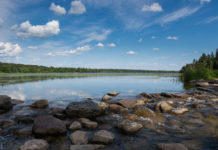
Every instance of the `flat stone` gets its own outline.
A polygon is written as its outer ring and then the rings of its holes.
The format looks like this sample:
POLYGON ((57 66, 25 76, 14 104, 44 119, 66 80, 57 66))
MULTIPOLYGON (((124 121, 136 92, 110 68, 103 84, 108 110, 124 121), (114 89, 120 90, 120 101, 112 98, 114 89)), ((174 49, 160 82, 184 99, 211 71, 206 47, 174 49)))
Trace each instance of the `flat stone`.
POLYGON ((25 144, 21 146, 20 149, 21 150, 48 150, 49 146, 47 142, 47 141, 40 139, 32 139, 34 140, 30 140, 24 143, 25 144))
POLYGON ((86 118, 80 118, 80 120, 82 124, 83 127, 84 125, 84 127, 89 129, 93 129, 98 127, 98 123, 90 120, 86 118))
POLYGON ((115 137, 114 138, 114 134, 106 130, 100 130, 96 132, 95 132, 92 139, 92 142, 95 143, 110 144, 113 142, 115 137))
POLYGON ((104 145, 89 144, 85 145, 72 145, 70 146, 70 150, 96 150, 101 149, 105 147, 104 145))
POLYGON ((108 94, 106 95, 113 96, 114 97, 119 95, 120 93, 115 91, 113 92, 106 93, 108 94))
POLYGON ((161 143, 156 146, 161 150, 188 150, 183 144, 177 143, 166 143, 168 144, 164 143, 161 143))
POLYGON ((117 127, 122 131, 125 133, 130 134, 132 134, 136 133, 142 129, 143 127, 142 125, 136 122, 128 120, 123 120, 119 122, 118 121, 117 127))
POLYGON ((48 100, 39 100, 30 105, 31 107, 41 109, 48 107, 48 100))
POLYGON ((72 144, 79 145, 84 145, 88 143, 88 133, 83 131, 78 131, 80 130, 76 131, 69 136, 72 143, 72 144))
POLYGON ((69 130, 71 131, 78 130, 82 128, 82 126, 80 122, 76 121, 75 121, 70 125, 69 130))
POLYGON ((102 97, 102 101, 110 101, 112 99, 111 96, 110 96, 107 94, 102 97))
POLYGON ((126 108, 134 108, 134 107, 143 105, 145 104, 141 102, 143 101, 139 101, 135 99, 122 99, 117 102, 117 103, 121 105, 126 108))
POLYGON ((198 82, 194 85, 196 86, 201 87, 203 87, 211 85, 207 82, 198 82))
POLYGON ((189 111, 188 108, 182 107, 184 108, 177 108, 171 111, 173 112, 171 113, 175 113, 173 114, 179 115, 184 114, 184 113, 189 111))

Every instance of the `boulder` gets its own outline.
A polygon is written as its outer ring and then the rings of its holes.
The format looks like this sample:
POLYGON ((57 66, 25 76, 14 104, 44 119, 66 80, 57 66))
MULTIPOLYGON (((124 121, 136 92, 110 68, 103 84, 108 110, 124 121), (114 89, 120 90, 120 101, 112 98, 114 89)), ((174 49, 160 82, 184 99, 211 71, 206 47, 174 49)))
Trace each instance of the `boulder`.
POLYGON ((30 140, 24 143, 25 144, 21 146, 20 149, 21 150, 48 150, 49 146, 47 142, 47 141, 40 139, 32 139, 34 140, 30 140))
POLYGON ((119 95, 120 93, 115 91, 113 92, 106 93, 108 94, 106 95, 113 96, 114 97, 119 95))
POLYGON ((177 143, 160 143, 157 145, 158 149, 163 150, 188 150, 183 144, 177 143))
POLYGON ((72 145, 70 146, 70 150, 96 150, 101 149, 105 147, 104 145, 89 144, 85 145, 72 145))
POLYGON ((170 112, 173 108, 173 107, 169 105, 166 101, 160 101, 162 102, 158 102, 156 105, 155 110, 157 112, 164 112, 162 113, 170 112))
POLYGON ((100 130, 96 132, 95 132, 92 139, 92 142, 95 143, 110 144, 114 141, 114 134, 106 130, 100 130))
POLYGON ((133 108, 137 106, 140 106, 145 104, 144 101, 140 100, 132 99, 122 99, 117 102, 117 103, 121 105, 126 108, 133 108))
POLYGON ((102 101, 110 101, 112 99, 111 96, 110 96, 107 94, 102 97, 102 101))
POLYGON ((70 140, 71 140, 72 144, 79 145, 83 145, 88 144, 88 133, 83 131, 78 131, 80 130, 76 131, 69 136, 70 140))
POLYGON ((150 117, 154 117, 155 115, 155 113, 150 109, 146 107, 139 107, 135 109, 137 110, 133 111, 135 112, 133 113, 139 117, 143 117, 145 118, 150 117))
POLYGON ((86 118, 81 118, 80 120, 82 124, 83 127, 84 125, 84 127, 89 129, 93 129, 98 127, 98 123, 90 120, 86 118))
POLYGON ((62 121, 50 115, 42 115, 35 118, 33 126, 33 133, 39 136, 45 136, 54 135, 58 135, 65 134, 67 130, 66 128, 66 124, 62 121))
POLYGON ((122 113, 120 112, 124 111, 125 108, 120 105, 116 104, 110 104, 109 107, 110 111, 117 113, 122 113))
POLYGON ((177 115, 180 115, 184 113, 189 111, 188 108, 183 107, 181 108, 177 108, 172 110, 172 114, 173 113, 177 115))
POLYGON ((88 101, 74 102, 70 103, 67 107, 66 110, 66 114, 71 117, 77 117, 81 118, 82 117, 93 118, 104 114, 104 110, 95 103, 91 101, 86 100, 88 101))
POLYGON ((34 108, 41 109, 48 107, 48 100, 39 100, 37 101, 30 105, 30 106, 34 108))
POLYGON ((82 126, 80 122, 76 121, 75 121, 70 125, 69 130, 71 131, 78 130, 82 128, 82 126))
POLYGON ((12 109, 13 105, 11 101, 11 98, 5 95, 0 95, 0 114, 7 112, 12 109))
POLYGON ((127 134, 133 134, 141 130, 143 127, 142 125, 136 122, 128 120, 123 120, 119 122, 118 121, 117 127, 122 131, 127 134))

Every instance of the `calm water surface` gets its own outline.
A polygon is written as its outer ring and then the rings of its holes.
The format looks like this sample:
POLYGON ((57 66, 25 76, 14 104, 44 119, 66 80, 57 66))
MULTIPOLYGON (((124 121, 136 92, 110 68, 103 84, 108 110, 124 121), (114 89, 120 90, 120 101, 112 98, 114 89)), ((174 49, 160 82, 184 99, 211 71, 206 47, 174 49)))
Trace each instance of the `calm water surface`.
POLYGON ((175 76, 157 74, 159 75, 149 74, 99 74, 85 75, 77 74, 75 75, 63 74, 63 76, 59 74, 58 76, 46 76, 42 75, 26 76, 16 76, 0 76, 0 94, 8 95, 15 99, 28 100, 42 99, 55 100, 53 101, 62 100, 66 101, 73 100, 77 101, 86 98, 91 97, 98 98, 102 97, 106 93, 112 91, 118 91, 121 93, 118 97, 129 97, 134 96, 142 92, 154 93, 167 92, 172 92, 172 93, 185 91, 184 86, 179 77, 178 74, 175 76))

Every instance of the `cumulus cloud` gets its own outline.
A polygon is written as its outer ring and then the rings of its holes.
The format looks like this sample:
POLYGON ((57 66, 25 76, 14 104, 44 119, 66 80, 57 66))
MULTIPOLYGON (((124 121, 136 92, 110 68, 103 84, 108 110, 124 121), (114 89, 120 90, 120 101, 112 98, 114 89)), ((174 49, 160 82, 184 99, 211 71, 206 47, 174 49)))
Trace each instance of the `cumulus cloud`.
POLYGON ((104 44, 103 43, 99 43, 95 46, 100 47, 104 47, 104 44))
POLYGON ((78 15, 83 14, 86 12, 86 8, 84 4, 80 1, 76 0, 77 1, 72 1, 71 3, 71 7, 69 11, 69 14, 74 14, 78 15))
POLYGON ((112 43, 108 44, 108 47, 116 47, 116 44, 112 43))
POLYGON ((65 8, 60 6, 61 5, 55 5, 55 3, 51 3, 51 6, 49 8, 50 10, 54 12, 54 13, 58 15, 62 15, 66 14, 66 12, 65 8))
POLYGON ((168 35, 167 40, 178 40, 179 38, 175 36, 169 36, 168 35))
POLYGON ((136 53, 136 52, 131 50, 131 51, 126 52, 126 54, 131 55, 135 55, 136 53))
POLYGON ((153 51, 159 51, 161 49, 157 48, 153 48, 153 51))
POLYGON ((144 5, 142 9, 143 12, 147 11, 154 12, 159 12, 163 11, 162 6, 158 3, 154 3, 151 5, 144 5))
POLYGON ((21 52, 22 52, 22 51, 21 47, 17 44, 13 44, 9 42, 7 42, 5 43, 0 41, 0 56, 15 56, 21 52))
POLYGON ((2 18, 0 18, 0 28, 2 26, 3 22, 4 22, 2 18))
POLYGON ((75 54, 80 54, 86 51, 90 51, 92 48, 88 45, 84 45, 86 46, 78 47, 76 49, 64 51, 59 51, 54 53, 50 52, 45 55, 49 56, 65 56, 75 54))
POLYGON ((55 20, 51 21, 50 21, 44 25, 31 25, 29 21, 24 22, 20 24, 18 33, 16 34, 18 37, 22 37, 29 38, 27 37, 38 38, 43 38, 50 37, 50 36, 59 34, 60 30, 59 25, 59 21, 55 20))

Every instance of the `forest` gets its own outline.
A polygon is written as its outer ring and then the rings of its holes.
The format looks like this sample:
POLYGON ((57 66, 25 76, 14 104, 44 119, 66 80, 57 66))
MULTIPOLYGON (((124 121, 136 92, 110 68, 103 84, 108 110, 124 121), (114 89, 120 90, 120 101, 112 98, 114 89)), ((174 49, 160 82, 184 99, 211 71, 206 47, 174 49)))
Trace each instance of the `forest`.
POLYGON ((194 59, 192 63, 187 65, 183 67, 182 68, 180 72, 182 73, 183 80, 186 81, 202 79, 209 79, 218 78, 218 50, 217 48, 215 56, 213 52, 210 54, 205 54, 204 52, 198 60, 194 59))

